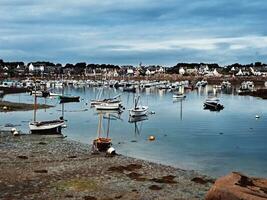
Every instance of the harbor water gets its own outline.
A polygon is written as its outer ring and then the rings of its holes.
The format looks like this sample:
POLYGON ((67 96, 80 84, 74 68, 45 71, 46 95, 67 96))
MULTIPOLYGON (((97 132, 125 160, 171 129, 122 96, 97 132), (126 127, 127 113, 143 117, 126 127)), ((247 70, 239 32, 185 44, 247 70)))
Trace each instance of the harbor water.
MULTIPOLYGON (((112 97, 120 93, 123 104, 125 108, 121 114, 114 113, 104 114, 103 127, 103 135, 107 130, 108 118, 110 118, 110 135, 113 145, 117 152, 124 155, 186 169, 196 170, 212 176, 221 176, 233 171, 239 171, 252 176, 267 177, 267 130, 267 101, 262 99, 248 96, 238 96, 231 91, 225 92, 219 91, 210 86, 206 86, 192 91, 186 91, 186 98, 182 101, 173 101, 171 92, 154 88, 144 88, 138 92, 141 97, 141 104, 149 106, 150 115, 142 121, 129 121, 129 108, 133 107, 134 94, 125 92, 121 90, 108 87, 103 89, 102 97, 112 97), (213 112, 203 109, 203 103, 208 95, 216 95, 221 101, 225 108, 219 112, 213 112), (147 140, 151 135, 156 137, 154 141, 147 140)), ((64 104, 64 116, 68 128, 63 129, 63 133, 69 139, 91 144, 93 140, 97 137, 98 115, 95 109, 90 107, 90 99, 95 99, 102 89, 95 87, 66 87, 64 93, 81 96, 80 103, 70 103, 64 104)), ((28 124, 33 118, 33 111, 0 113, 0 129, 11 129, 6 125, 13 124, 18 130, 29 133, 28 124)), ((37 120, 51 120, 60 118, 62 106, 57 98, 38 98, 38 103, 53 105, 54 107, 44 110, 37 110, 37 120)), ((24 103, 33 103, 33 97, 25 93, 19 94, 6 95, 3 100, 24 103)), ((61 88, 52 90, 56 93, 61 93, 61 88)))

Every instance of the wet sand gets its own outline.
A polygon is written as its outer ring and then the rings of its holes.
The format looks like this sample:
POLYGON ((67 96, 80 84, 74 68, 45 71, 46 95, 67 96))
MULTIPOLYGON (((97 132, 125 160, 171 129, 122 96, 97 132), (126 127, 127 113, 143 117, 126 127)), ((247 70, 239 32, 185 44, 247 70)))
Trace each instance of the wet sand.
POLYGON ((0 132, 0 199, 85 199, 89 200, 128 199, 175 199, 179 200, 184 199, 192 200, 197 199, 203 199, 209 188, 211 187, 213 180, 206 176, 201 175, 193 171, 188 171, 145 161, 118 155, 111 157, 104 154, 91 154, 91 149, 89 145, 83 144, 68 140, 62 137, 54 136, 26 135, 14 136, 9 132, 0 132))

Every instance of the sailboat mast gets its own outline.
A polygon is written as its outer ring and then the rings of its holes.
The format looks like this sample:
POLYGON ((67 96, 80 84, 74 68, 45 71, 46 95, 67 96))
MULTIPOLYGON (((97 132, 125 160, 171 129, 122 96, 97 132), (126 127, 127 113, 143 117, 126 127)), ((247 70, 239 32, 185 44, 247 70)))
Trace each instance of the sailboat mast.
MULTIPOLYGON (((63 76, 65 75, 62 75, 62 98, 64 95, 64 77, 63 76)), ((62 109, 61 107, 62 111, 62 119, 64 119, 64 102, 62 102, 62 109)))
POLYGON ((36 79, 35 81, 35 88, 34 101, 34 117, 33 115, 34 119, 34 122, 36 122, 36 118, 37 106, 37 101, 36 90, 37 92, 36 79))
POLYGON ((109 138, 110 124, 110 114, 108 114, 108 121, 107 134, 107 138, 109 138))
POLYGON ((99 115, 99 119, 97 133, 98 133, 98 137, 99 139, 101 135, 101 131, 102 125, 101 127, 102 123, 102 114, 100 111, 99 115))

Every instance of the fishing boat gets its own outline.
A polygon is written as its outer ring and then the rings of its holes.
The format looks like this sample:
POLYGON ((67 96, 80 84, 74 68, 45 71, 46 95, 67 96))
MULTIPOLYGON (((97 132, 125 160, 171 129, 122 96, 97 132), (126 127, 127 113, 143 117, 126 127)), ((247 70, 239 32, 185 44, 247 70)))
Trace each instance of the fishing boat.
POLYGON ((98 128, 97 132, 98 136, 97 138, 93 140, 93 144, 92 149, 95 153, 97 151, 101 152, 105 152, 110 148, 112 144, 111 142, 112 142, 111 138, 109 138, 110 120, 110 116, 108 113, 108 126, 107 130, 106 137, 102 137, 102 125, 103 115, 100 111, 99 116, 98 128))
POLYGON ((130 117, 137 117, 147 115, 148 110, 148 106, 144 106, 138 105, 140 98, 140 96, 139 96, 135 98, 134 103, 134 107, 131 109, 129 109, 129 113, 130 117))
POLYGON ((64 120, 62 119, 53 120, 45 121, 38 121, 36 120, 37 110, 37 102, 36 83, 35 85, 34 102, 34 117, 33 122, 30 122, 29 125, 30 132, 33 134, 61 134, 61 130, 63 125, 64 125, 64 120))
POLYGON ((212 110, 216 111, 219 111, 225 108, 224 107, 224 106, 219 103, 221 101, 217 98, 215 97, 211 97, 207 99, 206 99, 204 103, 204 109, 208 109, 214 111, 212 110))
POLYGON ((173 95, 174 100, 175 99, 186 98, 186 95, 183 94, 185 93, 179 92, 175 93, 173 95))

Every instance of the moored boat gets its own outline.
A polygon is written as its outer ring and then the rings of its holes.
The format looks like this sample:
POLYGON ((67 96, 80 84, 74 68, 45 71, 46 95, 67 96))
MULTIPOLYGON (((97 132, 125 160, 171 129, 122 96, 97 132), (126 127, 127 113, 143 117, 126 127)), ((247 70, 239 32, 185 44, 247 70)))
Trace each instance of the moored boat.
POLYGON ((59 96, 60 101, 63 102, 79 102, 80 98, 79 96, 61 96, 63 95, 59 96))
POLYGON ((138 105, 140 98, 140 96, 139 96, 135 98, 134 107, 131 109, 129 109, 129 113, 130 117, 136 117, 143 116, 147 115, 148 111, 148 106, 144 106, 138 105))
POLYGON ((186 94, 185 96, 184 93, 180 92, 175 93, 173 94, 173 98, 177 99, 182 98, 186 98, 186 94))
POLYGON ((114 102, 116 103, 112 102, 106 102, 102 103, 95 105, 96 110, 119 110, 121 107, 121 102, 114 102))
POLYGON ((64 120, 62 119, 53 120, 45 121, 38 121, 36 120, 37 110, 37 97, 36 86, 36 82, 35 84, 34 101, 34 111, 33 122, 30 122, 29 125, 30 132, 33 134, 61 134, 61 130, 63 125, 64 125, 64 120))
POLYGON ((98 136, 97 138, 93 140, 93 144, 92 149, 94 152, 105 152, 110 148, 112 144, 111 142, 112 142, 111 138, 109 138, 110 120, 110 115, 108 115, 108 125, 106 135, 106 137, 103 137, 102 134, 102 125, 103 115, 100 111, 99 115, 98 130, 97 129, 98 136))
POLYGON ((219 111, 225 108, 224 107, 224 106, 219 103, 220 100, 219 99, 215 97, 211 97, 211 98, 206 99, 204 103, 204 109, 208 109, 214 111, 212 110, 216 111, 219 111))

